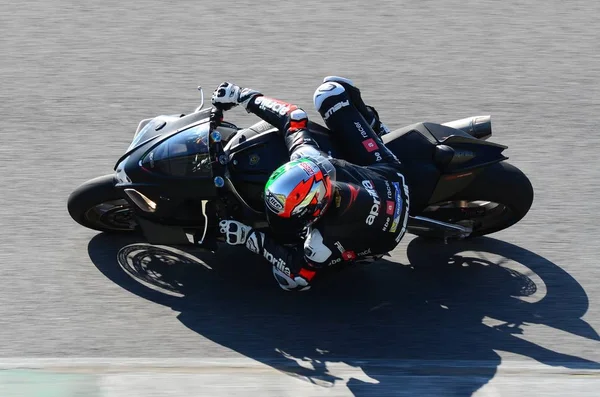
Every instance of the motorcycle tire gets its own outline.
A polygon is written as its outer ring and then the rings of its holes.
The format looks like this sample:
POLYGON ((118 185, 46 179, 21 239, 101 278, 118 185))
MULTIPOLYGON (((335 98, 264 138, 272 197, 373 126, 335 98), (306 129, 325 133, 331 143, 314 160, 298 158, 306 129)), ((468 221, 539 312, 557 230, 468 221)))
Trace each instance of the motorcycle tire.
POLYGON ((482 171, 470 185, 446 201, 428 206, 423 212, 423 216, 445 222, 460 224, 472 227, 473 231, 469 237, 475 237, 490 234, 507 228, 515 224, 525 216, 531 207, 534 197, 533 188, 527 176, 515 166, 505 162, 501 162, 492 165, 482 171))
POLYGON ((71 193, 68 199, 67 205, 68 211, 73 220, 87 228, 104 232, 115 233, 129 233, 134 232, 138 229, 131 206, 114 188, 114 174, 110 174, 95 178, 84 183, 71 193))

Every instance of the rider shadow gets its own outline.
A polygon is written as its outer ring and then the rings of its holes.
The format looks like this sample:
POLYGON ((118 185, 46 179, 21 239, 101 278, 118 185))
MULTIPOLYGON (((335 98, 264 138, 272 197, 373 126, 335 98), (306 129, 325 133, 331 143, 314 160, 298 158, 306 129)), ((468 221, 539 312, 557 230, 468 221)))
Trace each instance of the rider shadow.
POLYGON ((410 264, 401 264, 384 260, 368 265, 350 267, 338 273, 334 280, 326 276, 308 293, 291 293, 280 290, 272 279, 271 270, 261 259, 242 250, 226 249, 213 254, 191 252, 214 269, 209 271, 182 252, 144 245, 129 249, 129 257, 119 259, 144 285, 127 276, 116 261, 117 252, 128 242, 99 234, 89 244, 90 257, 101 272, 126 290, 179 312, 178 319, 188 328, 217 343, 293 376, 324 387, 343 382, 356 395, 438 395, 469 396, 494 377, 501 358, 494 350, 516 353, 548 365, 572 368, 600 368, 599 364, 577 357, 556 352, 518 337, 527 324, 540 324, 598 342, 600 336, 582 318, 588 308, 587 295, 577 281, 555 264, 523 248, 491 238, 482 238, 443 246, 417 237, 406 248, 410 264), (158 286, 163 292, 146 287, 158 286), (451 366, 458 362, 467 366, 451 366))

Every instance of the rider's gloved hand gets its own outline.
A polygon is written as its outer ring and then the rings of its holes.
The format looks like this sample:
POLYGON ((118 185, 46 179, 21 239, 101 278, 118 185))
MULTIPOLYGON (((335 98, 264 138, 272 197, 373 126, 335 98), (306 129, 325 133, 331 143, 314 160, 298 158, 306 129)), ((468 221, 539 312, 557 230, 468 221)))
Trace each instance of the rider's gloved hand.
POLYGON ((216 107, 218 107, 224 110, 228 110, 238 105, 241 88, 237 85, 226 82, 222 82, 213 93, 211 100, 212 104, 216 107))
POLYGON ((249 226, 234 220, 224 220, 219 223, 220 232, 225 235, 227 243, 231 245, 245 245, 247 249, 254 253, 261 255, 263 254, 264 243, 265 237, 263 233, 253 229, 249 226))
POLYGON ((229 110, 241 103, 246 109, 250 100, 262 94, 255 90, 247 88, 242 88, 234 84, 227 82, 222 82, 213 93, 211 101, 214 106, 222 109, 223 110, 229 110))
POLYGON ((233 220, 224 220, 219 223, 220 232, 225 235, 227 243, 231 245, 238 245, 245 244, 252 229, 251 227, 243 224, 243 223, 233 220))

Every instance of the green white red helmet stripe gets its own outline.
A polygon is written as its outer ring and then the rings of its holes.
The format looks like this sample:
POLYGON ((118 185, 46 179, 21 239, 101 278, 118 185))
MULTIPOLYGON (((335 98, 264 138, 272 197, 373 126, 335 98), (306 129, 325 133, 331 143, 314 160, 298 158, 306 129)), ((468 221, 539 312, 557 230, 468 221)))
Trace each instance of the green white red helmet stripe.
POLYGON ((331 185, 328 177, 312 159, 302 158, 290 162, 278 168, 268 180, 265 189, 265 201, 268 208, 280 217, 285 218, 307 215, 316 217, 320 214, 331 196, 331 185))

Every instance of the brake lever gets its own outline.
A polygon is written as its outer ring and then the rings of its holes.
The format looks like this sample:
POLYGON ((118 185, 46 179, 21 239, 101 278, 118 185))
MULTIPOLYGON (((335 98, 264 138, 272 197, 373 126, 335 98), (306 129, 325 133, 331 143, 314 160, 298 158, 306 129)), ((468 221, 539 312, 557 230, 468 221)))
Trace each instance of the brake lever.
POLYGON ((195 109, 195 112, 199 112, 203 107, 205 102, 204 98, 204 94, 203 90, 201 86, 198 86, 197 88, 200 93, 201 98, 201 102, 199 106, 195 109))

